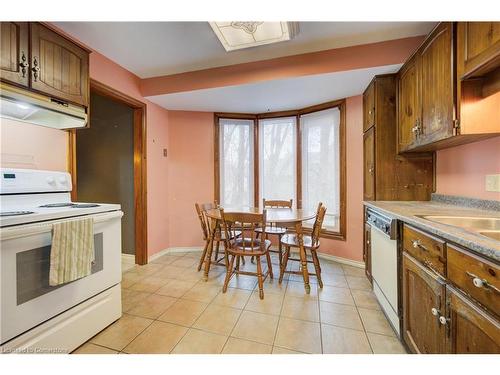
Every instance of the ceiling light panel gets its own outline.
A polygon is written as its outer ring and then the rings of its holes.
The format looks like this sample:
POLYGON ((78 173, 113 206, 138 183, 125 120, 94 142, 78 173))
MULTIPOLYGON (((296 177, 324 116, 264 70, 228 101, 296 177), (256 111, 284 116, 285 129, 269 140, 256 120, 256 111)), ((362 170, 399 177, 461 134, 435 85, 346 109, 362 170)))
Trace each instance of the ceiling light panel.
POLYGON ((209 22, 212 28, 227 52, 230 51, 290 40, 298 33, 298 22, 269 22, 247 21, 227 21, 225 22, 209 22))

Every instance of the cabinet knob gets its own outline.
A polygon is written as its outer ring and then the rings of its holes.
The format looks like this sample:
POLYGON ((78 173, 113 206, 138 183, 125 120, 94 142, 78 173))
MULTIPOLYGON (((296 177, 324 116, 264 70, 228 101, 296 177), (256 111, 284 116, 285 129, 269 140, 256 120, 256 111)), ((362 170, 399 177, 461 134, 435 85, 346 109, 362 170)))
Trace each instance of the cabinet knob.
POLYGON ((439 322, 443 325, 447 325, 449 320, 450 319, 445 318, 447 317, 441 316, 439 318, 439 322))
POLYGON ((19 62, 19 66, 21 69, 22 77, 24 78, 26 75, 26 73, 28 65, 26 56, 24 51, 22 51, 21 57, 21 61, 19 62))
POLYGON ((427 248, 420 243, 422 242, 418 239, 414 240, 413 239, 412 244, 413 248, 420 248, 422 250, 427 251, 427 248))
POLYGON ((500 290, 495 286, 489 283, 486 279, 482 279, 476 275, 470 272, 466 271, 467 275, 472 278, 472 282, 475 287, 479 288, 483 288, 489 290, 498 294, 500 294, 500 290))
POLYGON ((438 316, 439 312, 440 311, 436 308, 432 308, 431 311, 432 315, 437 316, 438 316))
POLYGON ((32 66, 33 78, 34 82, 36 82, 38 80, 39 76, 40 67, 38 66, 39 64, 36 56, 35 58, 34 56, 33 61, 33 68, 32 66))

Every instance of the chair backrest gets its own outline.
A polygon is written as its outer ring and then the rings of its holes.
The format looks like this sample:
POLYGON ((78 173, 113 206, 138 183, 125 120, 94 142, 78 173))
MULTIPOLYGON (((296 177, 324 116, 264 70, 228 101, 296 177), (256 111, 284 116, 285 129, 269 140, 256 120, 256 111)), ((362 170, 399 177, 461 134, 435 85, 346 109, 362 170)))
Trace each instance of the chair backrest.
POLYGON ((262 204, 263 209, 268 208, 292 208, 293 203, 293 199, 287 200, 267 200, 263 197, 263 206, 262 204))
POLYGON ((201 204, 195 203, 195 206, 197 214, 199 219, 203 234, 203 239, 206 240, 210 237, 209 236, 210 231, 208 222, 205 213, 205 211, 216 208, 218 206, 214 203, 207 203, 201 204))
POLYGON ((322 226, 326 212, 326 207, 320 202, 317 209, 315 221, 313 225, 311 236, 313 246, 317 245, 319 242, 320 234, 322 227, 322 226))
POLYGON ((219 207, 222 224, 226 239, 233 238, 231 234, 235 231, 240 231, 244 240, 239 239, 235 239, 235 241, 240 241, 244 250, 246 246, 250 249, 260 246, 260 247, 263 252, 265 245, 264 241, 257 240, 255 229, 260 228, 265 228, 266 222, 266 209, 263 210, 262 214, 256 213, 226 212, 221 208, 219 207))

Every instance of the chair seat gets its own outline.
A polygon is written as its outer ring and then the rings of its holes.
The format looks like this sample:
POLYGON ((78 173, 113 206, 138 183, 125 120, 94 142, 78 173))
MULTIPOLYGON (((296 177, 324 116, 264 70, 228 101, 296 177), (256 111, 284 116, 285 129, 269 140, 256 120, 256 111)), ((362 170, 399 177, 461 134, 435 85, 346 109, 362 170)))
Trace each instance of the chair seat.
MULTIPOLYGON (((299 244, 297 239, 297 235, 292 233, 293 234, 286 234, 282 237, 281 242, 283 244, 287 246, 295 247, 299 247, 299 244)), ((311 236, 307 235, 303 235, 303 239, 304 247, 307 248, 313 248, 312 244, 312 240, 311 236)), ((313 247, 315 248, 319 247, 319 241, 316 246, 313 247)))
POLYGON ((260 228, 256 228, 254 232, 261 233, 276 235, 281 235, 285 234, 287 230, 286 228, 278 227, 274 227, 268 226, 270 227, 260 228))
MULTIPOLYGON (((230 233, 230 238, 228 239, 233 239, 240 236, 243 233, 240 231, 235 230, 230 233)), ((221 240, 225 240, 226 238, 225 232, 223 231, 222 231, 218 233, 217 232, 216 237, 221 240)))
MULTIPOLYGON (((261 249, 262 240, 258 239, 253 239, 253 243, 251 238, 239 238, 235 240, 231 249, 245 251, 259 252, 261 249)), ((264 240, 264 250, 268 250, 271 245, 271 241, 269 240, 264 240)))

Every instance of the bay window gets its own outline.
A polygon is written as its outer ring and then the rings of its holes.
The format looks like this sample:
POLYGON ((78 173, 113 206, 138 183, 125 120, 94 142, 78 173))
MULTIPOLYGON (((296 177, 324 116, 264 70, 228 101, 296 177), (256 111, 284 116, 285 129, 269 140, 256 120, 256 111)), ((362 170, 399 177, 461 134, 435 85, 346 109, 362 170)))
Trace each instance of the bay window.
MULTIPOLYGON (((233 114, 215 114, 215 198, 224 206, 261 206, 262 198, 287 200, 293 199, 295 207, 314 212, 319 202, 323 202, 328 210, 323 225, 322 236, 341 239, 345 238, 345 101, 341 100, 299 110, 255 115, 233 114)), ((304 223, 307 229, 313 223, 304 223)))

